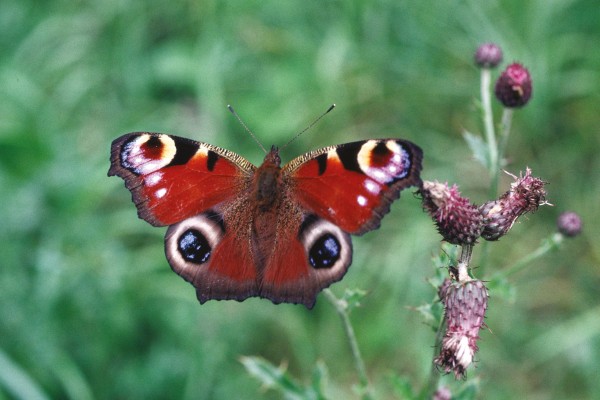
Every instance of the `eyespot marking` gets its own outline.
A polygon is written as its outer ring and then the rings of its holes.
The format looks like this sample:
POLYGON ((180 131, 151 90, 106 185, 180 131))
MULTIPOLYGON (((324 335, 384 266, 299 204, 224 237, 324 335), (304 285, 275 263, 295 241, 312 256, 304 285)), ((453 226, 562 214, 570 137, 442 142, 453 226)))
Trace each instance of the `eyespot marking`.
POLYGON ((308 253, 308 258, 309 262, 313 268, 329 268, 333 266, 341 256, 341 245, 338 239, 332 233, 326 233, 318 238, 312 245, 308 253))
POLYGON ((192 283, 199 267, 210 262, 210 256, 221 240, 225 232, 223 225, 220 218, 216 217, 217 213, 211 210, 207 212, 185 220, 177 224, 170 226, 165 236, 165 250, 168 261, 174 271, 188 281, 192 283))
POLYGON ((200 232, 194 229, 189 229, 179 236, 178 243, 178 250, 183 259, 189 262, 197 264, 202 264, 209 260, 212 250, 212 249, 206 237, 200 232))
POLYGON ((384 184, 391 185, 396 181, 407 176, 411 166, 410 155, 406 149, 395 140, 389 140, 381 141, 371 140, 364 143, 358 153, 357 158, 358 164, 362 172, 380 184, 384 184))
POLYGON ((121 165, 126 169, 138 175, 146 175, 156 171, 170 164, 173 160, 177 152, 175 141, 167 135, 145 134, 133 136, 123 143, 121 150, 121 165))
POLYGON ((350 236, 337 226, 326 220, 317 217, 313 215, 309 215, 305 219, 299 230, 299 238, 305 249, 308 262, 315 272, 324 279, 328 279, 335 278, 339 279, 343 276, 350 264, 352 259, 352 246, 350 236))

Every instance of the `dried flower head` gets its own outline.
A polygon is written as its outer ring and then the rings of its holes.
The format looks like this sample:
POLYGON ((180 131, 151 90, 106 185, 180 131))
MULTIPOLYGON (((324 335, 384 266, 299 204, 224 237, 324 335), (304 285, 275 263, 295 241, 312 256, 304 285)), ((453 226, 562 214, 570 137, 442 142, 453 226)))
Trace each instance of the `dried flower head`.
POLYGON ((541 204, 546 204, 545 199, 546 193, 544 189, 545 182, 538 178, 531 176, 531 170, 527 168, 524 175, 517 177, 513 175, 516 181, 512 183, 510 190, 505 193, 497 200, 484 203, 480 208, 480 212, 484 219, 484 228, 481 236, 487 240, 496 240, 507 233, 516 221, 518 217, 528 212, 534 212, 541 204))
POLYGON ((582 229, 582 223, 581 219, 577 213, 569 211, 563 213, 558 217, 557 222, 557 227, 560 233, 568 237, 574 237, 580 234, 582 229))
POLYGON ((474 56, 475 62, 477 65, 483 68, 494 68, 502 61, 503 57, 503 53, 500 47, 493 43, 486 43, 479 46, 476 51, 474 56))
POLYGON ((482 217, 477 207, 467 199, 462 197, 456 185, 449 187, 447 183, 443 184, 438 182, 425 181, 421 190, 423 207, 430 215, 433 219, 440 233, 448 243, 462 245, 475 243, 482 230, 482 217))
POLYGON ((445 312, 446 331, 442 340, 440 354, 434 359, 434 363, 440 367, 445 373, 453 372, 457 379, 464 377, 468 366, 473 362, 474 356, 478 350, 477 341, 479 337, 479 332, 484 323, 485 313, 487 309, 488 291, 482 281, 472 279, 461 283, 455 282, 447 288, 444 300, 445 312))
POLYGON ((498 79, 495 86, 495 94, 498 100, 507 108, 512 108, 523 107, 530 100, 532 93, 532 80, 529 72, 525 67, 518 63, 513 63, 504 70, 498 79))

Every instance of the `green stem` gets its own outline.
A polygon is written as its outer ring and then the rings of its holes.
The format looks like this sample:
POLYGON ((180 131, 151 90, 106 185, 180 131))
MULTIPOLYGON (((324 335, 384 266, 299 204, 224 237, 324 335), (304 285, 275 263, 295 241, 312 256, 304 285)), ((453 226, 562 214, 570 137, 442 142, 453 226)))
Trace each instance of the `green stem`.
POLYGON ((459 258, 457 267, 458 273, 457 278, 458 282, 464 282, 472 280, 469 275, 468 270, 470 263, 472 255, 473 245, 471 244, 469 245, 465 245, 461 247, 461 253, 459 258))
POLYGON ((491 188, 492 199, 496 197, 496 193, 498 180, 498 149, 494 127, 491 100, 490 84, 491 82, 491 70, 487 68, 481 68, 481 88, 480 86, 483 115, 483 120, 485 136, 487 142, 488 148, 489 165, 488 166, 489 174, 492 181, 491 188))
POLYGON ((494 282, 505 279, 521 271, 530 263, 534 260, 543 256, 553 250, 557 249, 563 241, 564 237, 561 233, 556 233, 548 239, 544 240, 540 246, 534 251, 519 260, 510 267, 498 272, 492 276, 491 281, 494 282))
POLYGON ((500 140, 498 156, 498 169, 502 168, 502 161, 504 157, 510 133, 512 121, 514 110, 511 108, 504 108, 501 121, 500 130, 500 140))
MULTIPOLYGON (((425 399, 432 399, 435 392, 437 391, 441 374, 436 364, 432 361, 428 380, 426 385, 423 389, 420 394, 419 398, 424 400, 425 399)), ((441 343, 444 333, 445 319, 442 315, 437 331, 434 343, 433 349, 433 359, 435 359, 438 355, 441 343)))
POLYGON ((489 259, 489 255, 490 249, 489 251, 490 242, 488 241, 483 241, 485 242, 481 244, 481 246, 479 250, 480 255, 479 258, 478 275, 480 276, 484 276, 487 265, 487 263, 489 259))
POLYGON ((325 296, 334 307, 336 311, 341 318, 345 333, 349 343, 354 360, 355 367, 357 371, 362 391, 362 398, 365 400, 369 400, 373 399, 370 386, 368 379, 364 362, 361 355, 353 328, 350 320, 346 302, 337 298, 330 289, 325 289, 323 292, 325 296))

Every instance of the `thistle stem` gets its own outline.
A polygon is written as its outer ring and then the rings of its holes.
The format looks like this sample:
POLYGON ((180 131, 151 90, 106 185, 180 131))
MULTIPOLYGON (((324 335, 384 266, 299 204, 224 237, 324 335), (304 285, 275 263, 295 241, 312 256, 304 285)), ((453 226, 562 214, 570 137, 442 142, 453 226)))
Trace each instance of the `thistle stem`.
MULTIPOLYGON (((490 178, 490 182, 489 195, 490 199, 496 198, 497 194, 499 178, 499 151, 494 126, 491 99, 491 69, 487 68, 481 68, 481 82, 480 89, 485 137, 488 147, 488 171, 490 178)), ((481 254, 481 270, 483 271, 487 262, 489 250, 488 242, 485 242, 482 247, 481 254)), ((508 132, 503 138, 508 138, 508 132)))
POLYGON ((534 260, 543 256, 553 250, 557 249, 563 241, 564 237, 561 233, 555 233, 549 238, 543 241, 541 245, 534 251, 530 253, 516 262, 510 267, 497 273, 492 276, 491 282, 496 282, 507 278, 521 271, 534 260))
POLYGON ((488 168, 490 177, 492 180, 491 191, 492 189, 492 198, 496 197, 496 193, 498 180, 498 149, 494 127, 491 100, 490 83, 491 85, 491 70, 488 68, 482 68, 481 71, 481 88, 480 86, 483 117, 484 130, 488 148, 488 168))
POLYGON ((512 122, 512 118, 514 113, 512 108, 505 107, 503 111, 500 128, 500 140, 498 156, 498 170, 503 166, 501 165, 506 149, 508 140, 510 133, 512 122))
POLYGON ((359 377, 363 400, 371 400, 373 399, 370 386, 368 379, 364 362, 361 355, 353 328, 350 320, 346 302, 336 297, 330 289, 325 289, 323 292, 328 301, 333 305, 336 311, 341 318, 345 333, 349 343, 354 360, 355 367, 359 377))
MULTIPOLYGON (((419 399, 432 399, 435 392, 437 391, 441 375, 436 364, 432 361, 429 376, 427 384, 423 389, 420 394, 419 399)), ((444 334, 445 319, 443 315, 437 329, 437 330, 433 348, 434 349, 433 360, 437 357, 444 334)))
POLYGON ((473 245, 465 245, 461 247, 461 252, 457 267, 458 271, 458 278, 457 276, 459 282, 466 282, 471 280, 471 279, 468 273, 468 269, 472 255, 473 245))

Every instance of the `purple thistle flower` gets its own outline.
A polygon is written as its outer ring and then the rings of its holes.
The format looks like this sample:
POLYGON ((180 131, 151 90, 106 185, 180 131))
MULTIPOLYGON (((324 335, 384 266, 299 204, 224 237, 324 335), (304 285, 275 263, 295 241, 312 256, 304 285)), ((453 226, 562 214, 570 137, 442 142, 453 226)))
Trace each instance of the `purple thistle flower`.
POLYGON ((438 288, 438 295, 440 299, 440 301, 444 302, 448 292, 449 287, 452 285, 453 281, 449 278, 445 278, 441 285, 438 288))
POLYGON ((457 379, 465 377, 467 367, 473 362, 475 354, 478 350, 477 341, 479 337, 479 332, 483 325, 488 302, 488 291, 482 281, 472 279, 465 282, 454 282, 446 289, 443 301, 445 308, 446 331, 442 340, 439 356, 434 359, 434 363, 440 367, 445 373, 453 372, 457 379))
POLYGON ((577 213, 569 211, 563 213, 558 217, 557 222, 557 227, 560 233, 568 237, 574 237, 580 234, 582 230, 582 223, 581 219, 577 213))
POLYGON ((511 185, 510 190, 505 193, 497 200, 484 203, 480 208, 480 212, 484 219, 484 227, 481 235, 484 239, 492 241, 497 240, 508 232, 516 221, 518 217, 528 212, 534 212, 541 204, 546 204, 545 199, 546 193, 544 189, 545 182, 538 178, 531 176, 531 170, 527 168, 524 176, 517 177, 513 176, 516 180, 511 185))
POLYGON ((498 79, 495 86, 495 94, 498 100, 507 108, 514 108, 523 107, 530 100, 532 93, 532 80, 529 71, 522 65, 518 63, 513 63, 504 70, 498 79))
POLYGON ((475 243, 482 231, 482 224, 483 220, 477 206, 473 204, 466 198, 461 197, 460 193, 456 185, 449 187, 447 183, 443 184, 438 182, 425 181, 421 190, 423 209, 428 212, 433 219, 440 233, 446 241, 452 244, 465 245, 475 243))
POLYGON ((475 62, 479 67, 486 68, 494 68, 502 61, 503 57, 503 53, 501 47, 493 43, 486 43, 479 46, 476 51, 474 56, 475 62))
POLYGON ((452 398, 452 394, 450 389, 446 386, 439 387, 433 396, 433 400, 451 400, 452 398))

